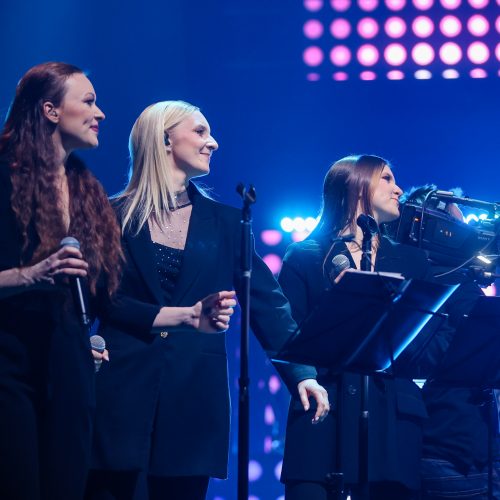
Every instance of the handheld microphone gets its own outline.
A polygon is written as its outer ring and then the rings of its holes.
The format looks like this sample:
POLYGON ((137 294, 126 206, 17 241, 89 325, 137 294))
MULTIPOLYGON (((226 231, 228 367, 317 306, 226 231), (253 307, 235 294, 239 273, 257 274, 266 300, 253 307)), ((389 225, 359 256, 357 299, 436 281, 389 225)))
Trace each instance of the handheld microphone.
MULTIPOLYGON (((104 338, 98 335, 92 335, 90 338, 90 342, 92 350, 97 351, 95 352, 103 353, 105 349, 106 345, 104 338)), ((94 359, 95 370, 96 374, 99 370, 102 364, 102 359, 94 359)))
MULTIPOLYGON (((83 326, 90 327, 91 323, 91 319, 88 306, 86 283, 80 276, 70 276, 69 280, 75 306, 78 315, 83 326)), ((69 246, 80 250, 80 244, 77 239, 70 237, 66 237, 61 240, 60 245, 61 248, 69 246)))
POLYGON ((345 270, 350 268, 350 262, 347 256, 343 254, 339 254, 334 256, 331 262, 332 267, 329 273, 329 278, 332 284, 334 284, 336 278, 345 270))

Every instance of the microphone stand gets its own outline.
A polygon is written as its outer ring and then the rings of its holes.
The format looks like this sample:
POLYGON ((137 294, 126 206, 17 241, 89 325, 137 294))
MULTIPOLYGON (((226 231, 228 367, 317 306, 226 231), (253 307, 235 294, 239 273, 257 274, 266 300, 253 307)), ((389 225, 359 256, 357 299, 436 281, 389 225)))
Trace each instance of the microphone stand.
MULTIPOLYGON (((359 468, 360 498, 364 500, 369 500, 369 483, 368 479, 369 459, 369 405, 369 376, 363 374, 361 388, 361 408, 359 424, 359 468)), ((356 221, 363 233, 362 246, 362 253, 360 266, 362 271, 372 271, 372 238, 378 229, 375 221, 372 217, 361 214, 356 221)))
POLYGON ((252 231, 251 224, 252 220, 250 206, 256 202, 256 191, 252 184, 247 190, 241 182, 237 187, 237 191, 243 199, 242 215, 241 266, 241 293, 239 299, 241 310, 240 364, 238 422, 238 477, 237 496, 238 500, 248 500, 249 480, 248 476, 249 458, 249 411, 250 407, 249 396, 249 376, 248 369, 249 361, 250 297, 250 284, 252 268, 252 231))

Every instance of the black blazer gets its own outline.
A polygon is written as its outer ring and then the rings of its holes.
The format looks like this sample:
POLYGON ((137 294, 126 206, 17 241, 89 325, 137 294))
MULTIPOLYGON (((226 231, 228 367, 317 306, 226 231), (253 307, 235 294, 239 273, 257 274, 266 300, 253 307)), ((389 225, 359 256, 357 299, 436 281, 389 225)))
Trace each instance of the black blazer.
MULTIPOLYGON (((333 409, 323 422, 314 426, 310 423, 312 408, 307 415, 301 410, 300 402, 293 398, 289 412, 282 477, 282 481, 296 480, 325 482, 326 474, 336 471, 335 450, 338 437, 336 433, 337 385, 339 379, 343 387, 342 411, 344 426, 342 438, 343 458, 342 470, 347 483, 358 483, 358 418, 360 410, 360 375, 345 373, 340 379, 332 375, 326 370, 321 370, 317 380, 327 388, 333 409)), ((378 375, 371 378, 369 396, 370 421, 369 440, 369 481, 397 481, 411 488, 418 488, 421 441, 421 419, 427 415, 418 388, 412 381, 378 375)), ((309 239, 290 246, 285 257, 279 281, 290 302, 294 319, 299 323, 304 320, 319 301, 326 284, 323 274, 323 261, 329 246, 328 239, 309 239)), ((417 248, 396 244, 383 237, 376 255, 375 271, 401 272, 407 278, 429 278, 429 268, 425 254, 417 248)), ((356 267, 344 243, 338 243, 332 255, 343 253, 349 257, 351 266, 356 267)))
MULTIPOLYGON (((12 497, 2 489, 9 481, 4 481, 4 474, 20 474, 20 481, 30 484, 36 479, 30 469, 25 467, 29 461, 17 457, 39 457, 39 474, 43 479, 42 490, 44 498, 71 500, 82 498, 90 462, 91 430, 94 402, 94 367, 88 334, 78 320, 68 286, 58 285, 41 290, 31 290, 0 299, 0 414, 0 425, 6 441, 17 444, 17 456, 12 456, 8 468, 0 468, 0 498, 12 497), (11 471, 14 465, 20 465, 19 471, 11 471)), ((23 262, 29 262, 39 242, 33 223, 28 228, 31 244, 23 252, 22 239, 11 204, 12 189, 9 165, 0 162, 0 271, 21 266, 23 262)), ((5 454, 4 439, 0 437, 0 454, 5 454)))
MULTIPOLYGON (((152 323, 164 301, 156 269, 153 247, 147 225, 135 236, 127 232, 123 239, 126 261, 123 279, 117 299, 104 313, 100 330, 108 345, 111 361, 103 366, 97 380, 97 415, 93 466, 98 469, 133 470, 149 469, 150 474, 163 476, 180 475, 205 475, 226 478, 230 415, 225 334, 205 334, 186 329, 182 331, 152 331, 152 323)), ((221 290, 240 289, 239 266, 241 228, 239 211, 206 198, 191 183, 189 191, 193 206, 180 274, 170 306, 190 306, 207 295, 221 290)), ((254 251, 251 287, 251 327, 265 350, 271 353, 278 350, 296 328, 288 303, 268 268, 254 251)), ((295 366, 284 373, 291 388, 301 380, 315 376, 315 371, 309 367, 295 366)))

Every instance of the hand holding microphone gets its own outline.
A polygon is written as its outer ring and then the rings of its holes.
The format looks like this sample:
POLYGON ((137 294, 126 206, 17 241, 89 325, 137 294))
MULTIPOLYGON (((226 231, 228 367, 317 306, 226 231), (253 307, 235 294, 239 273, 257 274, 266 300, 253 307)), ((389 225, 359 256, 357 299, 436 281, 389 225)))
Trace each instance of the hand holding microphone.
POLYGON ((90 338, 91 347, 94 360, 95 372, 98 372, 102 364, 103 359, 109 362, 109 355, 106 349, 106 344, 104 338, 98 335, 92 335, 90 338))
MULTIPOLYGON (((82 324, 87 327, 90 327, 91 323, 91 318, 88 305, 88 295, 87 284, 85 280, 87 264, 80 258, 81 263, 77 263, 81 266, 83 262, 85 265, 85 274, 82 275, 80 267, 70 267, 61 271, 69 275, 70 285, 77 313, 82 324)), ((79 241, 72 237, 66 237, 61 240, 60 244, 61 248, 60 252, 67 251, 65 253, 77 251, 81 257, 79 241)), ((74 261, 77 259, 68 259, 74 261)))

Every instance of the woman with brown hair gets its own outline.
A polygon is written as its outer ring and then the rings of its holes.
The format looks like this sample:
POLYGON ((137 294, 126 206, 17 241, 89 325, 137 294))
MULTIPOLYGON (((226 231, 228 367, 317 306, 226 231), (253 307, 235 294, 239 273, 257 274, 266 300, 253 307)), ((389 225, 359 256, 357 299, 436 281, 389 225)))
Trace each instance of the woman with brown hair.
POLYGON ((0 138, 0 495, 1 499, 38 500, 76 500, 83 496, 90 451, 92 410, 94 405, 94 369, 87 328, 80 323, 68 285, 68 276, 87 277, 91 296, 95 298, 97 282, 102 282, 103 300, 112 295, 118 286, 122 257, 119 228, 113 211, 101 185, 74 153, 78 149, 86 149, 98 146, 98 131, 105 114, 96 106, 96 95, 92 84, 79 68, 65 63, 51 62, 34 66, 20 80, 0 138), (69 235, 79 239, 81 250, 66 246, 59 249, 61 239, 69 235))
MULTIPOLYGON (((284 292, 291 304, 293 317, 300 325, 320 301, 323 290, 332 286, 332 257, 341 254, 348 258, 351 268, 360 268, 361 257, 362 231, 356 224, 359 214, 371 215, 379 225, 399 218, 398 200, 402 192, 396 183, 388 161, 374 155, 347 156, 334 163, 326 175, 324 183, 322 212, 318 227, 305 241, 291 245, 286 253, 279 279, 284 292), (353 234, 355 238, 346 244, 337 237, 353 234)), ((281 480, 286 484, 286 500, 327 500, 335 498, 332 473, 338 472, 335 452, 338 442, 336 428, 337 410, 342 407, 342 472, 352 499, 358 498, 359 487, 358 466, 358 424, 360 412, 361 375, 352 373, 338 374, 319 368, 318 382, 328 390, 334 411, 315 427, 310 425, 310 416, 301 411, 299 402, 293 397, 290 407, 287 426, 284 461, 281 480), (337 384, 342 384, 342 402, 337 401, 337 384)), ((419 462, 421 442, 421 420, 426 413, 418 388, 413 382, 385 374, 370 376, 368 409, 370 413, 369 434, 368 474, 370 500, 408 500, 419 487, 419 462)), ((424 252, 417 248, 396 244, 387 238, 378 235, 373 238, 371 270, 401 273, 405 278, 427 278, 429 267, 424 252)))

